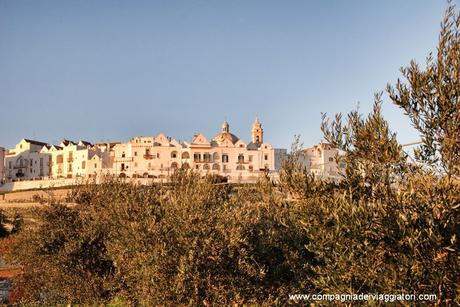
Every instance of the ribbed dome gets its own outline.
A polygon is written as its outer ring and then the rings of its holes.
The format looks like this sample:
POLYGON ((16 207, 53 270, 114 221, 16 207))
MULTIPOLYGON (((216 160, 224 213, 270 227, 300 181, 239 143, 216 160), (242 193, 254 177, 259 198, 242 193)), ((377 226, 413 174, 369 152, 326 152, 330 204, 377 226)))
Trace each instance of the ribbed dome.
POLYGON ((235 144, 239 139, 238 137, 228 132, 221 132, 212 139, 219 144, 220 144, 227 140, 231 142, 233 144, 235 144))
POLYGON ((213 141, 216 141, 219 145, 224 142, 226 141, 230 141, 233 145, 234 144, 239 140, 239 138, 229 132, 229 125, 227 121, 224 121, 221 132, 213 138, 213 141))

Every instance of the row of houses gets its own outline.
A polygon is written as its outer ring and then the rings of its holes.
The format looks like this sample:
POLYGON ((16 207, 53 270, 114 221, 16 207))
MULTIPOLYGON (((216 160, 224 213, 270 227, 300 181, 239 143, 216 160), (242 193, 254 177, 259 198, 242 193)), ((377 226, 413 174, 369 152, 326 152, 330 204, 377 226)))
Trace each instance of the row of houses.
MULTIPOLYGON (((0 177, 3 182, 22 180, 44 180, 64 178, 91 178, 103 175, 131 178, 167 178, 178 169, 192 169, 201 173, 221 175, 232 182, 243 182, 254 181, 263 174, 267 172, 275 176, 287 154, 286 149, 274 149, 271 144, 264 141, 264 134, 261 122, 257 118, 251 128, 251 141, 248 143, 231 133, 228 122, 224 122, 219 133, 210 140, 200 133, 194 135, 190 142, 181 142, 162 134, 146 137, 135 137, 127 142, 93 143, 86 141, 63 140, 58 146, 23 138, 13 149, 7 150, 0 148, 0 177)), ((318 176, 325 177, 335 180, 338 176, 337 164, 334 159, 338 151, 328 144, 322 143, 304 150, 304 165, 318 176)))

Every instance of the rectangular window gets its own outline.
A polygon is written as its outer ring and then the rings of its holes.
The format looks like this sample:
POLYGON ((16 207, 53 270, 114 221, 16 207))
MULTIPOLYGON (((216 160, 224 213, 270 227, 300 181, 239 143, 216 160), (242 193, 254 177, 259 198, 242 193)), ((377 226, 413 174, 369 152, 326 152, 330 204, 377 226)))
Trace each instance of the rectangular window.
POLYGON ((329 161, 332 162, 333 162, 333 158, 331 157, 329 157, 329 161))
POLYGON ((266 160, 268 160, 268 155, 265 155, 264 158, 266 160))
POLYGON ((97 168, 97 163, 95 163, 94 166, 94 168, 97 168))
POLYGON ((85 169, 86 167, 86 161, 82 161, 82 167, 80 168, 85 169))
POLYGON ((12 161, 9 161, 9 168, 12 169, 12 161))
POLYGON ((43 158, 40 158, 40 166, 43 166, 43 158))
POLYGON ((227 154, 223 154, 222 157, 222 162, 224 163, 228 163, 229 159, 227 154))
POLYGON ((137 156, 137 152, 134 152, 134 156, 137 156))
POLYGON ((252 162, 253 160, 253 156, 251 155, 250 154, 248 160, 249 158, 249 162, 252 162))
POLYGON ((56 160, 57 163, 63 163, 63 155, 61 154, 62 155, 57 155, 56 160))
POLYGON ((31 158, 30 163, 31 168, 33 165, 33 160, 31 158))

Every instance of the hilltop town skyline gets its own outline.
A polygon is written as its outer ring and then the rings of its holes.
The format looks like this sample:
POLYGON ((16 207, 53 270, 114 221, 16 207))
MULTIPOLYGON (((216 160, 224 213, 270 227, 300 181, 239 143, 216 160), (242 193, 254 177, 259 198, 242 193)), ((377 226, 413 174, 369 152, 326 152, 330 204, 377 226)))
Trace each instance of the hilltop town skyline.
MULTIPOLYGON (((374 92, 384 89, 387 82, 393 82, 398 77, 398 68, 412 59, 423 64, 427 51, 436 44, 438 26, 444 10, 444 1, 423 2, 415 1, 370 3, 364 0, 336 4, 300 2, 287 4, 266 1, 214 3, 161 3, 153 1, 138 1, 136 6, 126 3, 109 1, 85 2, 52 1, 40 2, 2 1, 0 8, 0 105, 5 112, 0 122, 0 146, 10 147, 23 137, 54 143, 62 139, 115 140, 125 141, 135 135, 155 135, 161 132, 178 139, 189 138, 198 131, 210 136, 226 117, 236 134, 244 136, 255 116, 262 118, 273 145, 288 148, 295 134, 301 134, 304 144, 316 144, 322 137, 320 129, 321 113, 347 112, 360 102, 360 111, 366 113, 371 109, 374 92)), ((414 141, 418 136, 394 106, 387 104, 382 108, 386 117, 402 143, 414 141)))

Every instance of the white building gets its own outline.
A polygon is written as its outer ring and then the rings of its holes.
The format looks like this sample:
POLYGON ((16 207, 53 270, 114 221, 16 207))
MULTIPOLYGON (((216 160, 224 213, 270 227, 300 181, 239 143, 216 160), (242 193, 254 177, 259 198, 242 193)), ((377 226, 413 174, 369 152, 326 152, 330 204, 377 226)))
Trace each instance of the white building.
POLYGON ((94 144, 84 141, 75 142, 68 140, 64 140, 58 145, 49 145, 45 143, 26 139, 21 140, 15 148, 6 152, 5 163, 5 177, 7 181, 35 179, 84 178, 96 177, 105 174, 111 174, 119 177, 138 178, 168 178, 176 169, 191 169, 202 174, 214 174, 223 176, 232 182, 243 182, 254 181, 266 172, 275 173, 275 151, 269 143, 264 142, 264 133, 260 122, 257 118, 251 129, 251 142, 247 143, 230 132, 229 124, 225 121, 219 133, 210 140, 200 133, 196 134, 190 142, 179 142, 161 133, 154 137, 136 137, 125 143, 94 144))
POLYGON ((342 168, 337 164, 336 158, 339 154, 339 150, 330 144, 321 142, 320 143, 309 148, 304 149, 300 158, 301 158, 303 165, 313 174, 318 178, 326 179, 334 181, 340 181, 340 173, 342 168))
POLYGON ((47 163, 48 156, 41 153, 42 148, 47 144, 45 143, 27 139, 22 139, 16 146, 14 149, 6 151, 5 156, 5 174, 6 180, 27 179, 39 179, 49 175, 49 170, 47 163))
POLYGON ((241 139, 230 133, 229 124, 225 121, 222 126, 221 132, 216 135, 212 140, 208 140, 203 134, 199 133, 195 135, 190 143, 177 141, 161 133, 155 137, 136 137, 125 143, 114 145, 113 173, 122 177, 133 177, 166 178, 178 168, 192 169, 203 174, 209 173, 223 176, 232 181, 253 181, 265 171, 274 171, 274 152, 271 145, 263 142, 263 131, 261 123, 257 120, 253 124, 251 142, 247 144, 241 139))
POLYGON ((50 157, 49 164, 50 168, 48 177, 53 178, 66 178, 91 177, 102 174, 104 169, 108 169, 106 173, 109 173, 112 166, 109 152, 107 149, 108 147, 110 151, 110 145, 103 144, 103 146, 99 145, 92 145, 91 143, 84 141, 75 142, 67 140, 63 140, 60 145, 44 146, 42 150, 42 154, 46 154, 50 157))

